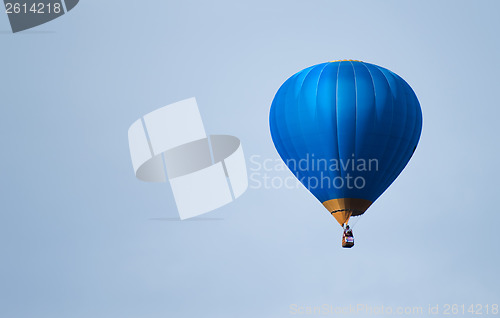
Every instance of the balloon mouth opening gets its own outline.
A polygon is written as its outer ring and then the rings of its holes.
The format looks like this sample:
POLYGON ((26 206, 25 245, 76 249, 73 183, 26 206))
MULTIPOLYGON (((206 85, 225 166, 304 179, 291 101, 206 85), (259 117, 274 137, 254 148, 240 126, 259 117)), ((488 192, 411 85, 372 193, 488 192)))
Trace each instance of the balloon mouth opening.
POLYGON ((324 207, 328 210, 341 226, 349 221, 351 216, 358 216, 363 214, 369 207, 373 202, 365 199, 353 198, 340 198, 336 199, 333 199, 323 202, 324 207))

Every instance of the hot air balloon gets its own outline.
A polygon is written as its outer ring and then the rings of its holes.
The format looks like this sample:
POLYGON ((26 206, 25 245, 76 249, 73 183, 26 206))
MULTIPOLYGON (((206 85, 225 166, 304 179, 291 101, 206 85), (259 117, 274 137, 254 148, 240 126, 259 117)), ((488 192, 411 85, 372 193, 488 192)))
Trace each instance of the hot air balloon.
POLYGON ((411 87, 398 75, 380 66, 355 60, 342 60, 319 64, 305 69, 292 76, 280 87, 273 100, 269 117, 271 136, 277 151, 290 170, 336 219, 343 228, 352 216, 361 216, 393 182, 407 165, 417 146, 422 128, 422 112, 417 98, 411 87))

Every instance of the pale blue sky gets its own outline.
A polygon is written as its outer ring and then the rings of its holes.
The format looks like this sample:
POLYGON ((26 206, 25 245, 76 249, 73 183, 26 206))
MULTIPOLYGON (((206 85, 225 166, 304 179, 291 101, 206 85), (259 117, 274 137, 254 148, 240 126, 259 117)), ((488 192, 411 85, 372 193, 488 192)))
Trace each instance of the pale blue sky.
MULTIPOLYGON (((19 34, 10 34, 7 16, 0 13, 1 66, 0 71, 1 118, 0 133, 0 318, 65 317, 86 318, 289 317, 291 304, 344 306, 354 304, 425 307, 429 304, 489 304, 500 301, 498 207, 499 149, 498 110, 500 3, 496 1, 188 1, 111 1, 84 0, 70 13, 47 24, 19 34), (287 190, 251 189, 235 202, 205 216, 213 219, 182 222, 152 219, 176 217, 176 208, 168 184, 146 184, 135 179, 128 152, 127 129, 140 116, 167 104, 196 96, 207 132, 239 136, 247 157, 278 158, 268 129, 268 111, 274 94, 287 77, 310 65, 343 58, 358 59, 386 67, 403 77, 412 86, 422 105, 424 124, 419 147, 406 170, 356 225, 357 246, 350 250, 340 249, 340 227, 317 200, 304 189, 287 190)), ((287 177, 290 172, 271 172, 272 176, 287 177)))

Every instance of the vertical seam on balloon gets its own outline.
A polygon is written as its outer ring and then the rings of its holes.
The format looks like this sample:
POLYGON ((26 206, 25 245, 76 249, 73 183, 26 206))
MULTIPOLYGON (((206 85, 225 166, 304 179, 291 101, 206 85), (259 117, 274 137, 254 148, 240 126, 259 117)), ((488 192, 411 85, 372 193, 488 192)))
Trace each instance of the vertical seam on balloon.
MULTIPOLYGON (((286 149, 283 145, 284 143, 283 138, 281 135, 279 127, 277 122, 278 120, 278 112, 279 108, 278 103, 277 101, 275 105, 274 102, 271 107, 271 116, 273 122, 272 124, 275 128, 274 133, 273 132, 273 130, 271 130, 271 136, 273 137, 273 134, 275 134, 276 136, 277 145, 276 150, 277 150, 279 155, 283 158, 283 155, 287 159, 291 158, 290 157, 290 151, 286 149)), ((282 86, 285 85, 288 80, 278 89, 277 95, 280 93, 281 89, 285 90, 285 88, 288 89, 288 86, 284 87, 282 86)), ((283 122, 285 123, 285 119, 283 118, 283 122)), ((282 93, 286 95, 286 92, 282 93)), ((274 138, 273 138, 273 142, 274 142, 274 138)))
MULTIPOLYGON (((339 138, 339 134, 338 107, 338 86, 339 80, 340 66, 342 62, 339 62, 337 70, 336 86, 335 99, 335 113, 336 129, 337 149, 337 160, 340 160, 340 151, 339 138)), ((341 194, 340 198, 344 197, 344 193, 343 189, 339 189, 341 194)), ((342 173, 342 169, 340 169, 339 173, 341 178, 343 178, 342 173)))
MULTIPOLYGON (((302 98, 304 85, 309 76, 311 76, 311 75, 316 68, 317 67, 321 65, 322 64, 318 64, 311 68, 308 72, 304 77, 300 86, 299 93, 299 95, 297 99, 297 121, 301 132, 300 137, 302 141, 307 154, 311 154, 309 144, 306 138, 302 137, 304 136, 303 118, 300 113, 302 102, 302 98)), ((314 162, 314 158, 310 158, 313 162, 314 162)), ((312 156, 314 156, 314 153, 312 153, 312 156)))
MULTIPOLYGON (((396 163, 394 166, 398 168, 387 177, 386 177, 383 184, 387 184, 387 187, 390 186, 402 172, 411 159, 411 155, 407 159, 409 150, 413 147, 413 140, 415 137, 415 131, 418 127, 417 123, 414 122, 411 133, 409 135, 408 144, 404 151, 402 156, 398 158, 396 156, 396 163)), ((407 114, 405 123, 404 130, 407 128, 410 117, 410 113, 408 110, 408 104, 409 98, 405 98, 405 102, 407 106, 407 114)), ((410 93, 411 87, 403 80, 402 86, 404 86, 405 93, 410 93)), ((417 108, 410 103, 413 109, 413 114, 416 116, 418 112, 417 108)), ((410 96, 410 94, 405 94, 405 97, 410 96)), ((403 139, 399 143, 400 146, 403 139)))
MULTIPOLYGON (((408 139, 408 143, 405 154, 406 153, 407 153, 414 147, 413 144, 413 140, 415 136, 415 131, 417 127, 418 126, 416 121, 417 115, 417 109, 415 106, 415 99, 418 101, 418 100, 415 95, 415 98, 413 98, 413 91, 409 85, 403 80, 403 86, 404 86, 407 93, 407 101, 411 100, 410 107, 413 111, 412 113, 414 118, 413 117, 412 125, 413 125, 411 133, 409 135, 408 139)), ((412 152, 406 163, 402 168, 402 171, 405 168, 414 153, 412 152)), ((400 158, 399 165, 401 165, 403 161, 406 156, 400 158)), ((407 117, 407 123, 410 118, 409 113, 407 117)))
MULTIPOLYGON (((407 156, 408 150, 411 149, 411 140, 413 139, 413 135, 415 127, 413 127, 411 133, 409 133, 408 144, 405 148, 402 154, 399 158, 397 156, 392 160, 395 161, 394 166, 397 168, 391 175, 387 177, 384 183, 390 185, 404 169, 406 165, 411 157, 407 159, 405 164, 401 167, 402 164, 407 156)), ((403 134, 407 130, 410 114, 408 104, 407 92, 408 88, 405 84, 403 84, 405 92, 405 103, 407 106, 406 108, 407 110, 404 128, 403 134)), ((405 141, 402 137, 399 146, 405 141)), ((404 134, 401 136, 405 136, 404 134)))
MULTIPOLYGON (((317 128, 318 126, 318 132, 320 132, 320 125, 319 125, 317 113, 318 113, 318 93, 320 81, 324 71, 330 64, 331 63, 326 63, 318 76, 318 78, 316 88, 315 100, 315 104, 314 123, 315 121, 317 128)), ((330 180, 334 180, 330 177, 332 176, 329 167, 327 167, 327 171, 329 179, 330 180)), ((329 184, 326 192, 329 194, 330 186, 329 184)), ((321 155, 323 158, 325 155, 325 153, 322 149, 323 153, 321 155)))
MULTIPOLYGON (((367 64, 363 63, 361 64, 365 67, 369 74, 372 82, 373 94, 373 103, 374 107, 373 114, 374 114, 372 122, 373 127, 375 127, 376 123, 377 105, 377 96, 375 86, 375 82, 372 74, 370 70, 366 65, 367 64)), ((372 181, 366 190, 367 195, 373 191, 373 189, 374 185, 372 181)), ((370 159, 375 159, 373 158, 367 158, 370 159)))
POLYGON ((355 110, 354 131, 354 142, 353 140, 354 148, 354 159, 356 158, 357 138, 356 130, 357 128, 357 118, 358 98, 357 82, 356 77, 356 71, 354 67, 354 65, 352 61, 350 61, 351 65, 353 69, 354 84, 355 92, 355 110))
POLYGON ((316 87, 315 100, 315 104, 316 104, 314 116, 315 120, 316 123, 317 121, 316 122, 317 117, 317 112, 318 106, 317 108, 318 95, 319 83, 321 79, 321 77, 325 69, 329 64, 330 63, 325 63, 324 67, 323 68, 320 73, 319 73, 316 87))
MULTIPOLYGON (((291 149, 290 150, 294 156, 295 160, 297 160, 298 155, 299 157, 299 152, 295 145, 295 143, 293 143, 290 137, 290 142, 287 144, 289 144, 291 149)), ((289 116, 286 116, 287 111, 286 110, 282 112, 285 114, 284 122, 287 132, 291 131, 289 124, 290 124, 288 120, 289 116)), ((286 101, 289 93, 290 95, 290 91, 293 91, 291 87, 287 87, 287 91, 285 93, 285 106, 287 105, 286 101)), ((290 84, 295 84, 296 81, 299 73, 303 72, 305 70, 303 70, 293 76, 294 80, 294 82, 290 84)), ((307 75, 313 68, 311 66, 304 77, 304 80, 307 75)), ((298 174, 294 174, 295 177, 298 177, 298 174)), ((290 171, 294 172, 295 171, 293 171, 288 167, 290 171)), ((302 88, 303 82, 303 81, 302 81, 301 86, 302 88)), ((300 125, 299 121, 297 125, 300 125)), ((291 136, 291 133, 287 134, 291 136)), ((295 172, 297 172, 298 170, 297 168, 295 172)), ((300 129, 302 128, 299 126, 299 130, 300 129)), ((284 163, 288 166, 286 162, 284 163)), ((296 138, 300 138, 302 137, 298 137, 296 138)))
MULTIPOLYGON (((299 130, 301 132, 297 138, 299 138, 301 143, 303 144, 306 151, 306 155, 309 154, 309 148, 307 144, 307 140, 303 137, 303 124, 302 119, 300 115, 299 108, 301 103, 302 91, 306 79, 317 66, 316 64, 315 66, 311 67, 304 76, 301 83, 300 82, 299 94, 298 98, 296 100, 296 105, 297 109, 296 113, 297 119, 296 117, 299 130)), ((309 191, 311 191, 308 186, 304 185, 308 190, 309 191)), ((300 154, 299 153, 296 149, 296 154, 300 154)), ((295 148, 294 144, 291 145, 295 148)))
MULTIPOLYGON (((400 146, 403 139, 404 132, 407 124, 407 118, 408 114, 407 109, 405 109, 406 113, 405 112, 403 127, 402 132, 400 136, 397 137, 401 138, 395 147, 396 149, 400 146)), ((388 186, 385 185, 389 182, 389 185, 393 183, 389 181, 398 169, 395 170, 390 173, 389 173, 383 178, 381 179, 382 183, 381 183, 387 190, 388 186)), ((389 167, 394 167, 394 161, 398 161, 398 157, 397 156, 398 152, 394 152, 396 153, 393 153, 389 161, 389 167)), ((404 99, 405 107, 407 107, 407 103, 406 96, 404 96, 405 98, 404 99)), ((398 80, 397 86, 401 86, 398 80)), ((400 89, 399 87, 397 88, 400 89)), ((396 179, 392 180, 393 181, 396 179)))
POLYGON ((409 139, 408 151, 412 150, 409 159, 408 157, 407 163, 403 166, 403 170, 406 167, 412 157, 420 136, 421 129, 420 120, 421 111, 418 99, 412 88, 406 83, 407 88, 410 96, 413 101, 412 106, 413 106, 415 118, 414 119, 414 124, 412 133, 409 139))
MULTIPOLYGON (((389 134, 389 139, 386 145, 385 144, 384 153, 387 151, 387 147, 389 143, 389 141, 392 136, 391 134, 394 128, 394 115, 395 103, 395 99, 393 96, 392 88, 388 79, 385 73, 381 70, 380 71, 384 77, 385 78, 390 90, 391 96, 391 107, 392 105, 391 112, 391 126, 389 134)), ((380 195, 388 189, 384 186, 385 182, 385 177, 384 179, 383 174, 380 174, 378 179, 379 183, 379 187, 381 187, 381 191, 383 191, 378 195, 380 195)), ((386 167, 386 175, 389 171, 390 166, 391 168, 392 157, 393 159, 394 155, 393 153, 390 158, 388 158, 386 167)))
POLYGON ((274 126, 274 130, 270 127, 271 131, 271 135, 277 151, 279 155, 282 159, 285 165, 291 172, 291 170, 286 163, 291 157, 290 153, 293 152, 293 149, 288 149, 284 146, 285 144, 284 138, 280 130, 282 126, 278 123, 280 119, 283 123, 284 130, 287 131, 288 129, 286 122, 286 116, 283 116, 283 118, 279 118, 279 115, 284 112, 284 108, 279 101, 281 95, 284 99, 289 88, 289 82, 293 80, 294 75, 293 75, 285 81, 278 90, 271 106, 270 126, 274 126), (277 99, 275 104, 274 102, 277 96, 278 100, 277 99))
MULTIPOLYGON (((392 94, 392 90, 389 81, 385 75, 385 74, 378 66, 374 66, 376 70, 381 73, 386 82, 389 89, 391 100, 391 122, 389 130, 389 135, 387 140, 385 143, 383 151, 381 153, 381 159, 383 159, 388 147, 390 136, 390 132, 391 132, 393 128, 394 116, 394 99, 392 94)), ((380 196, 386 189, 385 189, 380 190, 380 187, 382 186, 381 182, 380 184, 382 172, 384 170, 379 170, 380 172, 378 173, 376 178, 374 178, 373 182, 373 186, 375 189, 379 189, 376 193, 378 195, 374 196, 374 200, 380 196)), ((385 167, 386 171, 388 167, 388 165, 387 164, 385 167)), ((380 169, 380 164, 379 167, 380 169)))
MULTIPOLYGON (((407 152, 408 147, 405 147, 405 151, 400 155, 396 153, 391 160, 392 166, 396 168, 396 170, 385 178, 384 183, 390 185, 404 169, 404 165, 402 168, 401 164, 404 159, 407 152)), ((403 127, 402 133, 397 148, 401 148, 401 145, 404 144, 404 137, 406 137, 406 132, 408 127, 409 117, 409 113, 408 108, 409 109, 408 103, 407 88, 403 79, 403 83, 397 83, 403 88, 404 94, 404 103, 406 111, 405 121, 403 127)), ((413 128, 411 132, 413 134, 413 128)))
POLYGON ((281 156, 280 150, 280 146, 276 145, 281 143, 281 137, 278 132, 277 129, 274 128, 276 124, 275 123, 275 117, 276 107, 274 103, 274 100, 279 93, 279 88, 278 91, 273 99, 269 113, 269 122, 268 120, 269 125, 269 129, 271 137, 272 140, 279 155, 281 156))
POLYGON ((273 101, 271 104, 271 106, 269 114, 269 128, 271 136, 271 138, 279 155, 281 156, 280 149, 277 149, 281 147, 276 147, 276 143, 278 142, 278 144, 281 143, 281 139, 282 139, 277 129, 272 127, 276 127, 276 122, 275 124, 276 118, 276 106, 274 103, 274 99, 279 93, 279 88, 278 91, 273 99, 273 101))
MULTIPOLYGON (((283 126, 285 130, 285 135, 288 130, 287 117, 285 114, 286 109, 284 109, 284 105, 280 104, 280 107, 276 107, 275 114, 276 121, 275 124, 277 128, 278 126, 277 133, 279 134, 280 140, 282 144, 281 148, 285 151, 285 155, 287 156, 287 160, 291 158, 290 153, 292 153, 293 155, 294 150, 291 146, 289 150, 283 145, 285 144, 284 139, 280 131, 278 121, 281 120, 283 121, 283 126), (279 118, 278 114, 279 115, 282 115, 283 118, 279 118)), ((294 81, 295 79, 295 74, 282 85, 287 85, 282 89, 284 90, 283 95, 284 100, 286 101, 287 94, 290 89, 290 82, 288 81, 294 81)), ((286 166, 286 161, 285 164, 286 166)))

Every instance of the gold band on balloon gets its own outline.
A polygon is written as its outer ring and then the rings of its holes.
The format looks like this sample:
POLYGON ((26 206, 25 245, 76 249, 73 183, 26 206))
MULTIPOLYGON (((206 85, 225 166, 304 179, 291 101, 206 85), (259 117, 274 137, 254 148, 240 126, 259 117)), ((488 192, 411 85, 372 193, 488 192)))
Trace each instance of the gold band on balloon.
POLYGON ((338 62, 347 61, 362 62, 364 61, 349 59, 341 59, 343 60, 338 60, 328 61, 331 63, 338 62))
POLYGON ((328 211, 334 216, 338 223, 342 226, 348 222, 351 216, 355 216, 362 215, 370 206, 373 202, 364 199, 350 198, 341 198, 337 199, 334 199, 323 202, 323 204, 328 211))

